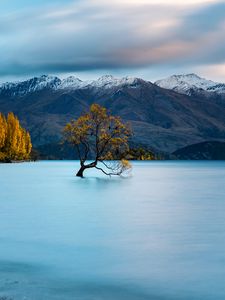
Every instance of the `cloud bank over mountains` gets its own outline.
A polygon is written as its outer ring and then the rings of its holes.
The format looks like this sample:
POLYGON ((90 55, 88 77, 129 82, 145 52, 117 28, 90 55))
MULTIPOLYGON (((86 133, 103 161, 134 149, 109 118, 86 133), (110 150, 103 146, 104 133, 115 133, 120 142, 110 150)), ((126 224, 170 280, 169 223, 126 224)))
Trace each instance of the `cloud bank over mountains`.
POLYGON ((204 72, 206 76, 216 78, 216 71, 219 67, 218 76, 225 77, 225 41, 224 37, 225 23, 225 1, 196 0, 188 1, 187 5, 182 1, 148 0, 115 0, 111 2, 103 0, 56 1, 53 6, 52 1, 38 1, 33 1, 29 4, 24 1, 14 1, 14 6, 4 8, 4 3, 0 5, 1 16, 0 21, 0 76, 26 76, 36 74, 49 73, 60 74, 74 72, 103 72, 107 70, 112 73, 119 72, 127 73, 131 69, 135 76, 141 69, 148 77, 148 70, 161 69, 166 73, 170 70, 185 72, 186 69, 195 71, 204 72))

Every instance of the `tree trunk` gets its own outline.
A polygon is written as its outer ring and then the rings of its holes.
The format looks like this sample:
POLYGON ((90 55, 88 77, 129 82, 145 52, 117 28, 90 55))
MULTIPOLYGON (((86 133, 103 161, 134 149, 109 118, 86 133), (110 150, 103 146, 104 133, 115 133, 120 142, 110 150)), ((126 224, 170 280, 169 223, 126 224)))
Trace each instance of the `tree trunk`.
POLYGON ((83 173, 86 168, 85 166, 81 166, 79 170, 76 175, 78 177, 79 177, 83 178, 83 176, 84 178, 83 173))
POLYGON ((95 161, 89 164, 85 165, 82 163, 81 162, 81 166, 79 170, 76 175, 77 177, 81 177, 81 178, 85 177, 83 175, 85 169, 93 168, 96 167, 97 163, 97 161, 95 161))

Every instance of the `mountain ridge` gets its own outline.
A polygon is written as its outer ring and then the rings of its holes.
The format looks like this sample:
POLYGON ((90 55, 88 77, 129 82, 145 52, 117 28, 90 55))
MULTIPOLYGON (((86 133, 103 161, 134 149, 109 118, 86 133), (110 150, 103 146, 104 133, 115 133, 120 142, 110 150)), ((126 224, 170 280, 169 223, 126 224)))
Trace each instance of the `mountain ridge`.
POLYGON ((172 153, 178 149, 191 144, 212 140, 225 141, 225 99, 223 94, 211 93, 186 95, 175 91, 162 88, 150 82, 140 78, 126 77, 118 79, 108 75, 92 81, 82 81, 74 76, 62 80, 55 76, 42 75, 23 82, 3 84, 0 88, 0 110, 4 113, 12 111, 18 116, 22 123, 30 132, 34 146, 58 143, 62 137, 62 128, 72 119, 78 117, 89 108, 92 103, 97 103, 109 109, 114 115, 118 115, 125 121, 131 123, 133 130, 132 142, 137 145, 141 144, 161 152, 172 153))
POLYGON ((225 94, 225 83, 219 83, 201 77, 193 73, 189 73, 191 74, 174 75, 158 80, 153 83, 147 80, 136 77, 130 77, 128 76, 120 78, 113 77, 112 75, 104 75, 97 79, 93 80, 82 80, 74 76, 70 76, 62 79, 56 76, 50 75, 42 75, 21 81, 7 82, 0 84, 0 93, 6 93, 11 92, 12 95, 17 96, 23 96, 30 93, 47 89, 57 90, 76 89, 98 88, 105 89, 111 89, 109 88, 129 85, 135 88, 140 82, 150 83, 154 84, 162 88, 172 90, 179 93, 190 95, 194 92, 205 92, 221 94, 225 94))
POLYGON ((83 81, 78 78, 74 76, 70 76, 66 78, 62 79, 56 76, 48 75, 41 75, 41 76, 28 79, 23 81, 9 82, 4 83, 0 84, 0 93, 7 93, 12 92, 11 94, 14 96, 23 96, 29 93, 40 91, 46 89, 58 90, 73 89, 98 88, 103 88, 105 89, 117 86, 128 85, 134 85, 138 83, 138 81, 144 81, 143 79, 132 77, 124 77, 120 79, 116 78, 111 75, 105 75, 95 80, 89 80, 83 81))

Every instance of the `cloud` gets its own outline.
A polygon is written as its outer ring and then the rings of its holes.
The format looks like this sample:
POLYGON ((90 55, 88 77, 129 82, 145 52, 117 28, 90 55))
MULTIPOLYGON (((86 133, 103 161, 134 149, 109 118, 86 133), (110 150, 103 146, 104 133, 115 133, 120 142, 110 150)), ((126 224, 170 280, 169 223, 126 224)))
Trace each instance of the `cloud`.
POLYGON ((225 63, 221 64, 215 64, 204 66, 206 65, 200 66, 199 65, 196 69, 196 73, 197 72, 203 76, 204 76, 205 73, 209 73, 210 75, 211 76, 215 78, 218 82, 223 82, 225 77, 225 63))
POLYGON ((209 64, 225 62, 225 42, 223 37, 225 26, 225 4, 219 1, 207 0, 189 1, 187 6, 184 1, 126 0, 115 0, 111 2, 103 0, 81 0, 68 3, 62 2, 55 5, 44 5, 37 7, 30 7, 25 10, 17 10, 10 14, 2 15, 0 21, 0 75, 25 75, 39 73, 55 73, 89 71, 132 69, 132 70, 165 64, 167 67, 176 65, 193 66, 200 64, 209 64))

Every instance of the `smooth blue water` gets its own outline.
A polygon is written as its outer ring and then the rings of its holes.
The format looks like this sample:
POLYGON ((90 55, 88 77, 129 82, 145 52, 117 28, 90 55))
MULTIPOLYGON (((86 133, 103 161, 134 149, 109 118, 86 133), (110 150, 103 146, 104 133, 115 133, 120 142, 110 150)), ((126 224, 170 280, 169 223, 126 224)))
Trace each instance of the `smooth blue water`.
POLYGON ((174 299, 209 300, 225 300, 225 162, 142 162, 133 164, 133 176, 127 179, 117 178, 108 178, 96 171, 87 171, 85 180, 73 176, 77 166, 77 162, 42 162, 0 165, 0 298, 6 296, 18 300, 69 300, 76 299, 87 300, 91 299, 118 300, 170 300, 174 299))

